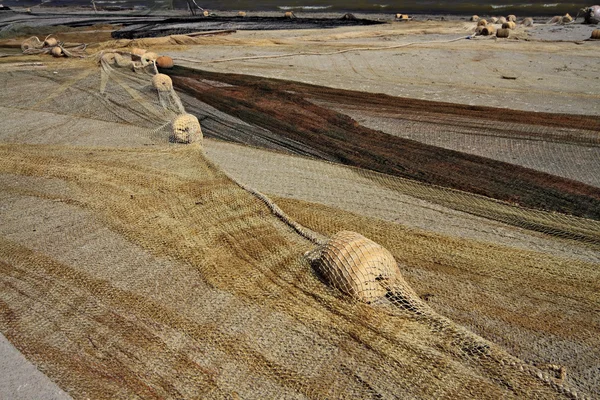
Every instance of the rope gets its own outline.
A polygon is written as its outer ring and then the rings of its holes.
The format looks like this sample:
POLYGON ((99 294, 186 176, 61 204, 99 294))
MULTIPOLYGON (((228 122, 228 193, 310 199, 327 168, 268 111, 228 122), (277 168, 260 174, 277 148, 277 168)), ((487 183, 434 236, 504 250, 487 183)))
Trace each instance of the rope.
POLYGON ((291 219, 284 211, 265 195, 250 187, 241 183, 227 174, 225 173, 232 182, 264 203, 276 217, 295 231, 301 236, 315 244, 320 245, 324 244, 326 242, 327 238, 304 226, 291 219))
POLYGON ((258 59, 265 59, 282 58, 298 56, 324 56, 340 54, 356 51, 366 51, 387 50, 423 44, 443 44, 450 43, 466 39, 476 39, 472 36, 467 36, 444 41, 412 42, 389 46, 381 47, 360 47, 334 51, 330 52, 307 52, 289 53, 277 55, 253 56, 229 58, 230 59, 223 59, 203 60, 183 58, 174 58, 175 60, 199 63, 218 63, 234 61, 240 61, 258 59))
POLYGON ((43 44, 44 45, 42 41, 40 41, 38 37, 33 36, 27 39, 22 43, 21 48, 24 54, 28 54, 27 51, 32 50, 39 49, 43 48, 43 44))
POLYGON ((69 57, 75 57, 84 58, 88 57, 84 52, 88 45, 84 43, 79 45, 67 48, 63 46, 65 45, 59 44, 59 45, 65 55, 69 57))

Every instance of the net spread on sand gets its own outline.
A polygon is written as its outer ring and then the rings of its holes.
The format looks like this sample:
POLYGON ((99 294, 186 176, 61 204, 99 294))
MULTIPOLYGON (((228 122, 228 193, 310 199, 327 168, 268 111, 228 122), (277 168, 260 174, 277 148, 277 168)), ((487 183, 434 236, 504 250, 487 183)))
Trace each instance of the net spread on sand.
MULTIPOLYGON (((3 126, 0 148, 0 173, 4 223, 0 230, 0 330, 25 355, 74 398, 425 398, 578 398, 560 366, 536 367, 436 312, 402 277, 413 270, 411 255, 428 256, 441 269, 449 252, 458 259, 502 251, 480 242, 444 247, 442 238, 415 230, 388 249, 359 233, 358 216, 297 204, 287 213, 266 196, 232 178, 208 158, 198 117, 187 113, 168 76, 156 73, 156 53, 132 54, 118 50, 84 60, 65 58, 43 69, 28 63, 0 69, 0 86, 7 95, 0 98, 3 126)), ((380 181, 398 196, 409 196, 425 210, 438 204, 496 222, 508 222, 516 230, 535 226, 557 248, 571 240, 584 246, 598 246, 598 221, 525 208, 471 194, 365 171, 371 181, 380 181)), ((593 285, 598 274, 591 262, 573 261, 574 276, 558 262, 548 265, 549 274, 593 285)), ((502 276, 502 263, 491 260, 480 268, 481 284, 492 275, 502 276)), ((386 223, 365 219, 363 230, 394 239, 393 228, 384 234, 386 223)), ((542 276, 546 272, 529 252, 522 261, 542 276)), ((583 313, 595 304, 590 300, 583 313)))

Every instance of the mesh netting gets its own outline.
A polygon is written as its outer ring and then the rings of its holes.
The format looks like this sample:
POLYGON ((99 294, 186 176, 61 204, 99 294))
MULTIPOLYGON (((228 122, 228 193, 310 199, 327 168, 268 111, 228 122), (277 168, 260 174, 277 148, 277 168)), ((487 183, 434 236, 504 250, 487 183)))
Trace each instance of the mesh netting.
MULTIPOLYGON (((506 270, 528 275, 517 282, 531 283, 531 293, 523 293, 523 305, 534 304, 538 295, 557 296, 558 309, 568 304, 579 318, 597 306, 599 223, 594 219, 529 208, 476 194, 373 171, 206 140, 197 116, 184 106, 169 76, 156 70, 157 52, 106 50, 90 58, 65 57, 39 66, 31 62, 0 67, 0 88, 11 95, 0 98, 3 129, 0 135, 0 174, 3 209, 0 241, 0 331, 35 364, 75 398, 473 398, 578 398, 574 384, 588 389, 598 379, 588 370, 569 383, 567 369, 559 363, 524 360, 504 348, 525 343, 509 335, 493 338, 493 330, 475 317, 461 320, 470 330, 440 314, 459 314, 450 302, 428 303, 427 290, 439 289, 439 298, 454 288, 467 298, 472 294, 460 287, 462 278, 477 279, 483 288, 510 283, 506 270), (454 218, 456 226, 471 224, 490 236, 460 230, 437 232, 377 213, 378 207, 418 209, 432 219, 454 218), (494 243, 506 231, 555 250, 554 259, 538 259, 551 251, 530 248, 515 250, 514 242, 494 243), (274 179, 293 170, 320 174, 274 179), (336 190, 337 201, 320 197, 328 186, 336 190), (447 270, 450 283, 425 275, 447 270), (258 190, 282 196, 282 207, 258 190), (219 166, 234 160, 238 169, 219 166), (568 291, 579 284, 577 295, 568 291), (574 272, 563 270, 570 262, 574 272)), ((550 332, 558 339, 576 341, 563 326, 550 332)), ((472 302, 472 310, 460 310, 462 315, 476 314, 482 305, 472 302)), ((593 339, 587 337, 577 350, 592 347, 593 339)), ((222 82, 220 89, 231 90, 235 85, 222 82)), ((592 332, 596 319, 581 329, 592 332)), ((537 329, 530 322, 517 329, 537 329)), ((227 123, 243 125, 243 121, 222 119, 227 123)))

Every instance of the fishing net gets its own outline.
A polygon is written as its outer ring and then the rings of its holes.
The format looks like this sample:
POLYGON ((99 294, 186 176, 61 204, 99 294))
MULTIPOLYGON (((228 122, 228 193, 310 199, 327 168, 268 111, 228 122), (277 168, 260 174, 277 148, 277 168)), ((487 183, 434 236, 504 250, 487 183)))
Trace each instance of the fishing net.
MULTIPOLYGON (((241 83, 200 75, 193 83, 206 97, 177 92, 173 83, 182 84, 182 75, 156 69, 157 52, 139 54, 122 48, 105 50, 91 57, 54 59, 41 52, 28 61, 0 65, 1 98, 0 171, 2 207, 0 230, 0 331, 43 372, 75 398, 549 398, 579 398, 598 384, 597 359, 598 250, 600 223, 592 217, 525 206, 471 192, 378 171, 341 165, 323 149, 316 151, 296 137, 273 139, 278 126, 254 123, 252 111, 231 115, 222 103, 208 104, 210 96, 229 94, 240 103, 255 106, 277 95, 307 107, 301 118, 317 122, 322 116, 307 103, 265 88, 252 101, 240 97, 241 83), (234 129, 260 143, 297 149, 294 155, 205 138, 234 129), (544 350, 544 344, 556 350, 553 359, 544 350)), ((288 109, 288 130, 296 129, 294 110, 288 109)), ((426 116, 414 110, 414 125, 426 116)), ((581 189, 581 196, 595 203, 592 195, 581 189)), ((588 132, 591 142, 597 144, 597 135, 588 132)), ((423 135, 424 122, 413 133, 423 135)), ((329 120, 346 124, 340 116, 329 120)))

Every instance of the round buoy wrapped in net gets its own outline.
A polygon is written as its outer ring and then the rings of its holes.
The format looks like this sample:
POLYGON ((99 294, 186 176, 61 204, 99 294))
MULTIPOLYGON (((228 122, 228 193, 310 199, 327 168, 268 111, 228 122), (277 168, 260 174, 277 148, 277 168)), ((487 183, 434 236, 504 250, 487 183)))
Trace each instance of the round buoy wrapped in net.
POLYGON ((168 69, 173 68, 174 64, 173 60, 171 57, 167 56, 161 56, 156 59, 156 64, 159 68, 163 68, 168 69))
POLYGON ((247 14, 245 13, 247 12, 241 11, 238 12, 238 17, 246 17, 247 14))
MULTIPOLYGON (((158 73, 152 77, 152 86, 157 90, 159 103, 164 108, 179 114, 180 113, 185 113, 185 109, 179 97, 173 89, 173 84, 171 78, 167 75, 158 73)), ((191 130, 192 134, 192 139, 185 139, 185 133, 180 129, 177 131, 181 134, 175 134, 175 129, 172 138, 171 136, 171 141, 176 142, 188 143, 189 142, 198 141, 198 134, 194 133, 198 129, 200 140, 202 137, 202 133, 198 124, 198 126, 191 120, 190 124, 195 128, 191 130)), ((176 125, 181 127, 181 122, 176 125)), ((189 116, 196 121, 195 117, 189 116)))
POLYGON ((534 25, 533 19, 530 17, 526 18, 525 18, 522 23, 525 27, 533 27, 534 25))
POLYGON ((47 37, 44 42, 44 47, 54 47, 58 45, 58 41, 56 38, 52 37, 47 37))
POLYGON ((592 31, 591 35, 591 39, 600 39, 600 29, 596 29, 592 31))
POLYGON ((486 26, 487 24, 487 20, 483 19, 479 19, 481 20, 478 20, 478 24, 476 25, 481 26, 486 26))
POLYGON ((402 278, 395 259, 389 251, 371 240, 357 233, 348 231, 341 231, 334 235, 324 244, 311 253, 312 262, 315 267, 330 284, 344 293, 358 300, 369 303, 386 296, 389 290, 398 285, 406 285, 402 278))
POLYGON ((506 19, 511 22, 516 22, 517 19, 515 15, 508 15, 506 19))
POLYGON ((494 24, 498 22, 498 18, 494 17, 493 17, 489 19, 489 23, 494 24))
POLYGON ((508 21, 507 20, 505 17, 501 16, 500 18, 499 16, 497 23, 502 24, 508 21))
POLYGON ((168 75, 162 74, 157 74, 153 76, 152 81, 152 86, 160 92, 169 92, 173 90, 173 84, 171 79, 168 75))
POLYGON ((470 19, 471 22, 477 22, 479 20, 479 16, 477 15, 472 15, 472 17, 470 19))
POLYGON ((573 19, 570 15, 570 14, 566 13, 568 14, 566 14, 562 17, 562 21, 560 22, 565 23, 569 23, 573 21, 573 19))
POLYGON ((178 143, 185 143, 185 144, 197 142, 201 142, 203 137, 202 131, 198 119, 194 115, 188 114, 181 114, 174 119, 172 123, 172 134, 171 141, 178 143))
POLYGON ((516 23, 510 21, 502 24, 502 29, 512 29, 510 30, 516 29, 516 23))
POLYGON ((203 12, 203 16, 208 17, 210 15, 209 11, 205 10, 203 12))
POLYGON ((510 34, 510 30, 509 29, 501 28, 503 29, 498 29, 497 33, 496 31, 496 36, 499 38, 508 38, 510 34))
POLYGON ((154 62, 155 62, 158 57, 158 56, 156 53, 152 52, 145 52, 144 54, 140 56, 142 66, 145 66, 154 62))
POLYGON ((61 47, 57 46, 52 48, 51 53, 54 57, 60 57, 64 56, 64 54, 61 47))
POLYGON ((140 57, 146 53, 147 52, 145 49, 137 48, 132 48, 130 52, 132 53, 130 54, 140 57))
POLYGON ((486 25, 482 30, 481 34, 485 36, 489 36, 494 34, 495 33, 495 29, 493 25, 486 25))
POLYGON ((484 26, 477 26, 475 30, 475 32, 477 35, 481 35, 484 28, 484 26))
POLYGON ((295 18, 295 14, 293 12, 289 11, 285 12, 284 16, 285 18, 289 18, 290 19, 295 18))

